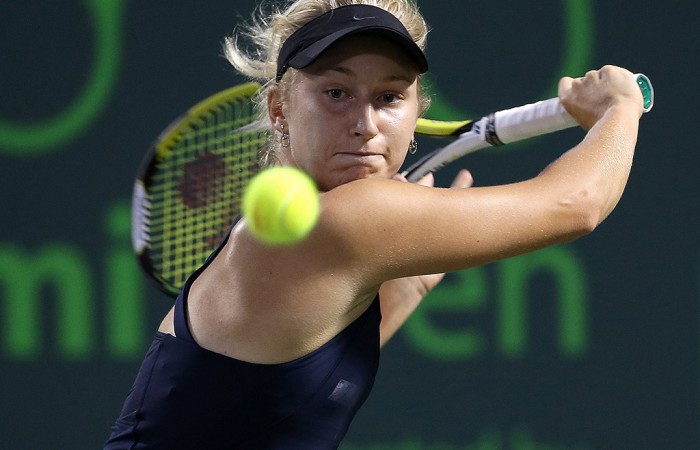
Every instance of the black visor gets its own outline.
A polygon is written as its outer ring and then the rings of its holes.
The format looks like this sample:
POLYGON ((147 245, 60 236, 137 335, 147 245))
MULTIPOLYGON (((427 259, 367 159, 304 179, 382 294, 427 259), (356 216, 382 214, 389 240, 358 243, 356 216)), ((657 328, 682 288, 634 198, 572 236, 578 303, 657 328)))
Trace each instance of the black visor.
POLYGON ((380 35, 389 39, 401 46, 414 61, 421 73, 427 72, 428 64, 425 55, 413 40, 408 32, 401 22, 389 12, 375 6, 354 4, 341 7, 331 10, 317 17, 297 30, 284 42, 278 58, 276 80, 279 81, 288 68, 302 69, 310 65, 330 46, 341 38, 350 34, 367 32, 380 35))

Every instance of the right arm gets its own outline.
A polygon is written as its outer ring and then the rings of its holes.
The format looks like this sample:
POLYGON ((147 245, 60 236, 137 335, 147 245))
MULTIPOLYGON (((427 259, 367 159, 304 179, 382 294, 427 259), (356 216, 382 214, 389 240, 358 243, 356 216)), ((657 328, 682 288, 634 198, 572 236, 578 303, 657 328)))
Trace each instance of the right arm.
POLYGON ((581 196, 596 195, 591 200, 591 229, 596 226, 609 215, 621 197, 630 173, 637 137, 639 119, 642 114, 643 101, 639 89, 632 87, 628 80, 635 75, 620 69, 607 66, 600 70, 589 72, 584 78, 576 79, 565 77, 560 82, 560 98, 565 108, 588 133, 578 146, 563 155, 542 172, 540 178, 555 177, 555 182, 562 183, 575 178, 586 181, 573 194, 581 196), (617 94, 610 97, 611 91, 617 94))
POLYGON ((570 241, 591 232, 610 212, 618 202, 628 178, 637 138, 638 121, 642 113, 642 97, 631 72, 609 66, 578 79, 564 78, 560 84, 560 97, 567 111, 588 131, 582 142, 565 153, 534 178, 514 184, 464 189, 436 189, 385 180, 362 180, 344 185, 324 194, 323 207, 333 211, 323 215, 319 227, 320 234, 331 233, 337 257, 352 265, 364 282, 378 283, 395 278, 464 269, 556 244, 570 241))

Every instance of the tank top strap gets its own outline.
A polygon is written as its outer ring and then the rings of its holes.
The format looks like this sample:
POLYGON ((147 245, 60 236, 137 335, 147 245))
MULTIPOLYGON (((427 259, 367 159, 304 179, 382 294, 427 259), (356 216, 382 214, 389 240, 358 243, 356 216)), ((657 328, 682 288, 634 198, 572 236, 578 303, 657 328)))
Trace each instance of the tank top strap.
POLYGON ((187 312, 185 302, 185 290, 183 289, 176 299, 174 309, 174 325, 175 335, 179 338, 194 343, 194 339, 191 334, 187 320, 187 312))
POLYGON ((186 281, 180 293, 176 299, 174 307, 174 329, 177 337, 194 343, 196 343, 191 333, 188 322, 187 301, 190 288, 193 283, 197 278, 208 266, 222 250, 229 238, 232 230, 240 218, 234 220, 229 230, 219 245, 206 260, 199 269, 196 270, 186 281))

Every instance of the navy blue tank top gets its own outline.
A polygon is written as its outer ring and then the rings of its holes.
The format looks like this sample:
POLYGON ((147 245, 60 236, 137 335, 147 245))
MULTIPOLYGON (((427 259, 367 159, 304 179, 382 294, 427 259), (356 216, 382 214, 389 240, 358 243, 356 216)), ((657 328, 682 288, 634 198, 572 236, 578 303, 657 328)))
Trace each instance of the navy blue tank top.
POLYGON ((252 449, 256 450, 277 449, 336 449, 347 431, 351 421, 371 390, 378 369, 380 308, 378 297, 367 310, 344 330, 321 347, 307 355, 287 363, 277 364, 258 364, 241 361, 202 348, 193 339, 187 321, 187 295, 192 282, 219 252, 220 247, 206 264, 190 278, 175 304, 174 324, 176 336, 157 332, 105 446, 105 450, 128 449, 252 449))

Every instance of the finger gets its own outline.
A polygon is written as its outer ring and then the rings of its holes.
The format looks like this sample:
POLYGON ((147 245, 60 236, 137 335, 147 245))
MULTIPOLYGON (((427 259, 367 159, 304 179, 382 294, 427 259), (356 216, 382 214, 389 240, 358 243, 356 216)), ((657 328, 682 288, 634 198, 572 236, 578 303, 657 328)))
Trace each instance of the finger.
POLYGON ((560 98, 563 94, 570 92, 573 82, 573 78, 569 77, 565 77, 561 78, 558 85, 558 90, 560 98))
POLYGON ((470 188, 473 184, 473 177, 470 171, 465 169, 461 169, 453 181, 451 187, 454 188, 470 188))
POLYGON ((394 180, 404 182, 408 182, 408 181, 405 176, 400 173, 396 173, 392 178, 392 180, 394 180))
POLYGON ((431 187, 433 187, 435 182, 434 175, 432 172, 430 172, 424 176, 419 180, 418 179, 417 184, 424 186, 431 187))

